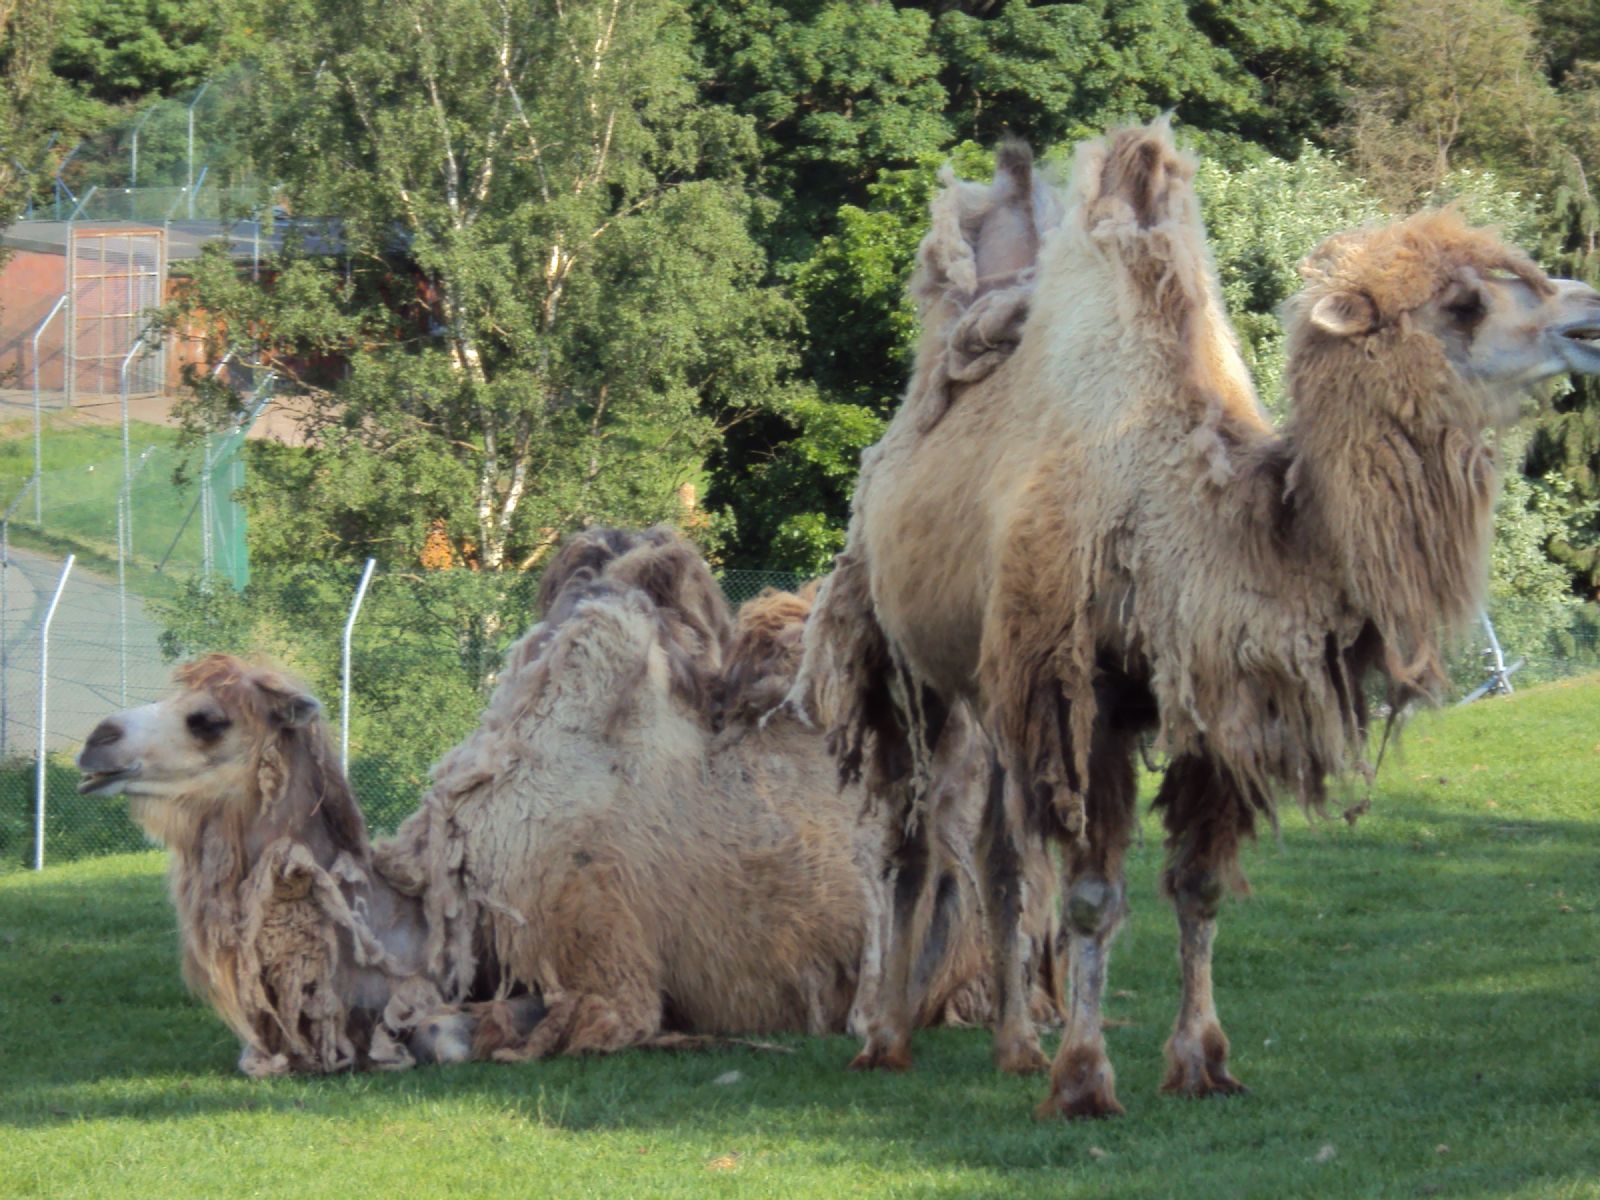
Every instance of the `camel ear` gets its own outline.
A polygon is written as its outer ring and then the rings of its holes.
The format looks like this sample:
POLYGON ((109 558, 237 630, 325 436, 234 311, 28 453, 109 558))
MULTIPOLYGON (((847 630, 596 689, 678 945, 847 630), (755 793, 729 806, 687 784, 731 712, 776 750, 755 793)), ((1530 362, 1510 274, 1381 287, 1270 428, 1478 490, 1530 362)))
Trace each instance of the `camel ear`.
POLYGON ((1371 332, 1378 325, 1375 306, 1369 297, 1358 292, 1339 291, 1322 296, 1312 308, 1309 317, 1312 324, 1328 333, 1338 337, 1353 337, 1371 332))
POLYGON ((321 705, 314 697, 304 694, 291 694, 280 698, 273 707, 271 717, 273 724, 279 728, 292 729, 303 728, 317 719, 321 713, 321 705))

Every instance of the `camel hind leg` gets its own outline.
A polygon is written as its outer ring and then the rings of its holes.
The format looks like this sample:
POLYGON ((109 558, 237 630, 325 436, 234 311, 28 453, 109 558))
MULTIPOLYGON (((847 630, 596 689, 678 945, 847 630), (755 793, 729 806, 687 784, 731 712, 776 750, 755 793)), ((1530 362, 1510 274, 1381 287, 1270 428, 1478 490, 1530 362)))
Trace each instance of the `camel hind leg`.
POLYGON ((1248 1090, 1228 1070, 1229 1043, 1216 1013, 1212 983, 1212 955, 1218 909, 1229 881, 1237 876, 1237 853, 1240 836, 1250 831, 1252 813, 1237 785, 1223 777, 1213 762, 1187 755, 1169 766, 1157 799, 1167 830, 1168 863, 1163 878, 1163 889, 1173 900, 1179 925, 1182 974, 1182 998, 1172 1034, 1165 1048, 1169 1067, 1161 1090, 1191 1097, 1238 1094, 1248 1090))
POLYGON ((1021 917, 1024 903, 1021 847, 1018 840, 1022 834, 1021 823, 1011 810, 1015 798, 1010 779, 996 756, 991 761, 990 779, 979 837, 979 858, 994 982, 994 1062, 999 1070, 1021 1074, 1043 1072, 1051 1065, 1040 1048, 1037 1030, 1029 1010, 1030 993, 1022 941, 1021 917))
POLYGON ((614 865, 594 863, 576 870, 562 888, 536 936, 550 940, 542 944, 539 964, 530 963, 522 981, 540 990, 546 1011, 525 1037, 491 1049, 480 1043, 474 1057, 483 1057, 485 1050, 498 1061, 521 1061, 559 1054, 574 1055, 608 1053, 644 1042, 662 1030, 663 1004, 660 969, 636 914, 628 903, 614 865))
POLYGON ((1115 1074, 1105 1049, 1101 1010, 1110 946, 1128 911, 1123 867, 1132 832, 1135 800, 1134 735, 1113 730, 1104 714, 1096 720, 1090 756, 1087 795, 1088 844, 1068 843, 1066 854, 1063 905, 1063 931, 1067 939, 1067 1013, 1061 1042, 1051 1069, 1051 1095, 1038 1107, 1036 1116, 1073 1118, 1118 1116, 1124 1111, 1115 1094, 1115 1074))
POLYGON ((866 1043, 850 1064, 851 1070, 907 1070, 911 1065, 911 1034, 928 983, 936 971, 946 945, 949 921, 929 919, 925 938, 917 938, 930 876, 934 815, 926 810, 935 790, 930 787, 933 756, 950 714, 947 704, 928 688, 919 685, 900 667, 897 701, 915 767, 902 766, 896 783, 887 790, 892 807, 889 864, 893 872, 890 923, 874 1019, 870 1023, 866 1043))

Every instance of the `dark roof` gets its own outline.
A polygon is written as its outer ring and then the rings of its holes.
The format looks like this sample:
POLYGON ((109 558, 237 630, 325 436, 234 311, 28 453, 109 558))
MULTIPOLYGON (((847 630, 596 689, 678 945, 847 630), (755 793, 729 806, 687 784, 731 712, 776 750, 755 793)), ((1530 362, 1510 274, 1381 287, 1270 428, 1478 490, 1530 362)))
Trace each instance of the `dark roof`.
POLYGON ((247 262, 258 254, 264 257, 281 249, 286 232, 293 226, 306 231, 306 248, 315 253, 338 253, 338 223, 331 220, 280 219, 269 224, 252 220, 225 221, 196 219, 159 222, 113 221, 23 221, 0 231, 0 244, 9 249, 65 255, 69 228, 126 233, 165 229, 167 236, 167 259, 170 265, 199 257, 204 244, 226 238, 233 258, 247 262))

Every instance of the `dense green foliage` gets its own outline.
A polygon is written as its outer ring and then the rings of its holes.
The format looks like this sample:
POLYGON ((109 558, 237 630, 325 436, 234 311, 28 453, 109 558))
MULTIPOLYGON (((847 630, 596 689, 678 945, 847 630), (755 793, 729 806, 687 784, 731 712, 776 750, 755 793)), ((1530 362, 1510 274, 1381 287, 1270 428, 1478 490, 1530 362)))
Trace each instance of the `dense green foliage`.
POLYGON ((845 1072, 854 1044, 849 1038, 788 1038, 793 1054, 632 1052, 607 1058, 256 1082, 233 1073, 238 1043, 181 985, 173 918, 155 852, 0 877, 0 1035, 8 1082, 0 1098, 0 1173, 7 1195, 55 1197, 229 1195, 911 1196, 1082 1197, 1490 1196, 1592 1197, 1600 1067, 1593 1027, 1600 826, 1591 800, 1600 784, 1593 720, 1600 684, 1592 678, 1418 719, 1382 771, 1373 809, 1354 826, 1284 814, 1284 832, 1245 853, 1254 894, 1224 905, 1217 950, 1217 1001, 1250 1096, 1198 1103, 1158 1095, 1162 1050, 1178 995, 1174 921, 1156 886, 1161 834, 1151 823, 1129 859, 1130 919, 1114 950, 1107 1036, 1127 1117, 1075 1126, 1029 1119, 1044 1083, 996 1074, 982 1029, 919 1034, 916 1069, 900 1077, 845 1072))
MULTIPOLYGON (((188 312, 210 314, 217 346, 278 367, 310 416, 306 450, 261 454, 250 495, 259 563, 377 556, 394 565, 535 568, 563 533, 587 521, 678 521, 726 563, 821 571, 840 542, 858 451, 876 436, 902 388, 915 316, 902 294, 940 164, 977 177, 1001 134, 1023 135, 1061 169, 1073 140, 1168 109, 1203 157, 1202 187, 1228 302, 1268 405, 1279 405, 1278 305, 1293 286, 1296 256, 1341 224, 1460 196, 1475 214, 1502 220, 1555 271, 1600 280, 1600 205, 1589 182, 1600 153, 1600 15, 1593 0, 1249 0, 1223 5, 1174 0, 603 0, 363 0, 77 1, 1 9, 14 145, 39 148, 46 128, 75 129, 72 104, 141 106, 156 91, 181 94, 236 59, 251 64, 227 121, 240 141, 221 156, 230 182, 271 181, 294 223, 287 250, 258 288, 217 255, 197 267, 188 312)), ((1510 537, 1552 562, 1576 596, 1600 595, 1600 405, 1588 384, 1552 398, 1507 513, 1536 515, 1510 537)), ((151 161, 182 123, 161 118, 143 126, 151 161)), ((202 390, 192 408, 198 425, 214 407, 202 390)))
POLYGON ((59 45, 53 57, 54 72, 84 95, 111 105, 194 89, 215 73, 236 15, 229 0, 72 0, 56 7, 65 17, 59 45))
POLYGON ((52 6, 20 0, 0 0, 0 229, 14 220, 26 201, 46 163, 50 138, 63 116, 64 86, 49 69, 49 61, 60 34, 60 12, 52 6))
POLYGON ((471 0, 403 3, 296 0, 267 6, 283 36, 258 52, 259 155, 294 213, 341 215, 337 230, 316 232, 282 256, 272 289, 255 289, 216 254, 199 268, 184 308, 216 316, 212 332, 245 360, 286 364, 338 355, 347 372, 296 371, 293 381, 315 410, 308 454, 265 454, 254 464, 263 564, 304 555, 418 563, 432 535, 438 559, 495 569, 536 566, 563 532, 597 519, 634 523, 698 517, 688 498, 725 423, 784 399, 796 316, 782 292, 764 283, 764 258, 750 231, 762 207, 744 185, 756 153, 749 120, 699 100, 689 27, 675 5, 659 0, 562 5, 559 14, 530 0, 497 8, 471 0))

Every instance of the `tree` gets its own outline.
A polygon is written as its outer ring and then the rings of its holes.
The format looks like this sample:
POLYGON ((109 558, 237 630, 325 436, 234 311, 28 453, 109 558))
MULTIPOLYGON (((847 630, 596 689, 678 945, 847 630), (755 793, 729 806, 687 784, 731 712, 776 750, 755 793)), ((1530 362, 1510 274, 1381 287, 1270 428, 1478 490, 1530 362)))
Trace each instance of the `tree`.
MULTIPOLYGON (((750 231, 761 210, 744 186, 756 149, 750 121, 700 101, 687 21, 675 0, 271 0, 266 19, 285 36, 263 48, 258 68, 259 160, 282 181, 291 211, 336 222, 298 221, 269 288, 254 287, 215 252, 172 320, 206 318, 216 342, 286 376, 306 407, 308 451, 265 454, 256 465, 253 552, 260 562, 306 554, 419 562, 431 541, 434 560, 498 571, 534 568, 567 531, 593 521, 640 523, 675 517, 714 541, 719 518, 688 503, 724 427, 787 396, 795 313, 779 291, 762 286, 766 262, 750 231)), ((213 401, 201 391, 193 412, 203 418, 213 401)))
POLYGON ((115 106, 153 96, 167 95, 195 88, 216 71, 233 25, 233 3, 229 0, 74 0, 66 6, 60 41, 53 58, 54 73, 85 95, 103 104, 115 106))
POLYGON ((970 11, 941 3, 936 38, 947 63, 943 78, 952 98, 959 136, 991 142, 1010 129, 1042 145, 1094 135, 1112 121, 1148 118, 1171 108, 1183 123, 1291 153, 1303 139, 1319 137, 1338 112, 1342 82, 1352 62, 1355 40, 1367 25, 1372 0, 1251 0, 1223 5, 1196 5, 1177 0, 1090 0, 1064 4, 1001 4, 970 11))
POLYGON ((802 259, 818 237, 831 230, 839 206, 864 202, 870 182, 880 170, 908 165, 937 152, 950 141, 954 129, 944 114, 948 99, 938 77, 943 64, 932 41, 933 22, 927 14, 908 7, 851 0, 693 0, 700 51, 708 63, 708 95, 753 118, 759 131, 763 187, 779 204, 768 242, 779 261, 802 259))
POLYGON ((1404 210, 1438 187, 1455 166, 1482 165, 1496 169, 1504 179, 1539 182, 1548 174, 1552 137, 1557 124, 1557 100, 1543 72, 1533 19, 1503 0, 1387 0, 1360 66, 1360 84, 1354 93, 1349 135, 1357 170, 1397 209, 1404 210))
POLYGON ((61 10, 54 5, 18 0, 0 0, 0 230, 14 221, 45 170, 52 135, 61 120, 66 100, 58 81, 49 71, 49 62, 60 34, 61 10))

